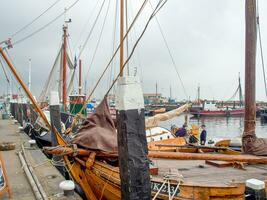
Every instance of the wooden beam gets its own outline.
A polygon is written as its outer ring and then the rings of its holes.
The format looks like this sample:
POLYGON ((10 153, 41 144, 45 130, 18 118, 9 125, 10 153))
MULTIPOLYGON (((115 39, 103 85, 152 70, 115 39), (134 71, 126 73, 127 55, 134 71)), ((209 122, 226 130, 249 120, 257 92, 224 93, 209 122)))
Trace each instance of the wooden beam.
POLYGON ((190 153, 170 152, 152 152, 150 151, 148 155, 151 158, 173 159, 180 160, 214 160, 227 161, 231 162, 233 161, 240 162, 244 162, 256 164, 267 164, 267 157, 262 157, 250 155, 229 155, 219 154, 215 154, 201 153, 203 154, 195 153, 190 153))

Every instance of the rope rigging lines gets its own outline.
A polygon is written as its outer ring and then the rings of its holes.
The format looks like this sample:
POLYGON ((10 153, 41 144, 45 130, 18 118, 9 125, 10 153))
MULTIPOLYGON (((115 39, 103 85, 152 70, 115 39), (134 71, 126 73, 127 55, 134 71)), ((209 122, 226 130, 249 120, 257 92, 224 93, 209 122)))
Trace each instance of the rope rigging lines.
POLYGON ((103 0, 102 5, 101 3, 101 7, 98 13, 92 26, 87 37, 86 38, 86 39, 83 45, 81 45, 81 48, 77 58, 79 61, 79 59, 81 56, 88 42, 88 41, 90 38, 97 22, 103 8, 105 1, 106 0, 103 0))
MULTIPOLYGON (((182 79, 178 70, 177 65, 171 51, 169 46, 165 35, 157 17, 155 17, 156 22, 158 26, 160 33, 163 39, 165 45, 167 49, 169 55, 171 59, 172 64, 178 77, 184 93, 186 97, 186 99, 188 98, 188 94, 187 93, 182 79)), ((153 7, 151 3, 151 1, 149 1, 151 7, 153 10, 153 7)))
POLYGON ((102 36, 103 32, 106 22, 107 17, 109 12, 110 4, 110 0, 108 0, 108 4, 106 12, 104 18, 103 23, 101 27, 101 29, 97 42, 95 50, 93 54, 93 56, 90 63, 89 67, 86 74, 85 78, 87 77, 92 66, 95 59, 96 54, 98 50, 99 46, 102 36))
POLYGON ((68 11, 74 7, 79 1, 80 0, 77 0, 74 2, 62 12, 53 19, 49 21, 49 22, 37 29, 31 33, 14 42, 13 45, 19 44, 20 43, 30 38, 36 34, 40 32, 56 21, 68 11))
POLYGON ((18 34, 23 31, 31 25, 46 13, 51 9, 58 3, 62 0, 56 0, 55 2, 46 9, 39 15, 36 17, 30 22, 22 27, 13 34, 11 35, 11 39, 12 38, 18 34))
MULTIPOLYGON (((109 62, 106 66, 104 70, 96 83, 94 87, 87 98, 82 107, 75 117, 74 118, 72 124, 70 128, 66 130, 66 134, 69 134, 70 132, 77 122, 77 121, 81 115, 83 109, 85 108, 86 104, 89 100, 95 91, 103 77, 113 60, 116 55, 122 44, 120 43, 109 62)), ((168 0, 159 0, 158 4, 157 5, 150 16, 143 30, 135 43, 129 56, 124 63, 122 68, 123 70, 133 55, 135 50, 137 46, 144 34, 148 27, 148 26, 153 18, 165 4, 168 0)), ((123 42, 124 41, 138 18, 139 17, 141 12, 144 8, 148 0, 144 0, 143 4, 142 5, 138 11, 135 17, 129 27, 123 38, 123 42)), ((107 95, 110 91, 116 82, 119 76, 120 76, 120 72, 116 77, 116 79, 114 80, 106 94, 107 95)))
POLYGON ((267 96, 267 87, 266 78, 265 67, 263 53, 262 40, 261 36, 261 32, 259 18, 258 0, 257 1, 257 25, 259 37, 260 50, 261 56, 261 61, 263 73, 264 82, 265 90, 266 98, 267 96))

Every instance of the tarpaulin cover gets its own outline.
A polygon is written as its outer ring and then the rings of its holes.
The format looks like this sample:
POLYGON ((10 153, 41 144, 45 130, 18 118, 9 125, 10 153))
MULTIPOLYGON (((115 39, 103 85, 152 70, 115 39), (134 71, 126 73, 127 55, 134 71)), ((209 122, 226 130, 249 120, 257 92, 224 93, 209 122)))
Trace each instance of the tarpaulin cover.
POLYGON ((256 138, 258 137, 254 134, 245 134, 244 132, 242 140, 243 146, 243 151, 246 153, 261 156, 267 156, 267 139, 265 138, 256 138))
POLYGON ((110 114, 106 98, 103 99, 103 100, 95 110, 95 113, 91 115, 82 123, 81 127, 78 131, 77 135, 73 138, 71 142, 72 144, 76 144, 81 147, 88 149, 103 151, 108 152, 117 152, 118 148, 117 141, 117 135, 115 126, 110 114))

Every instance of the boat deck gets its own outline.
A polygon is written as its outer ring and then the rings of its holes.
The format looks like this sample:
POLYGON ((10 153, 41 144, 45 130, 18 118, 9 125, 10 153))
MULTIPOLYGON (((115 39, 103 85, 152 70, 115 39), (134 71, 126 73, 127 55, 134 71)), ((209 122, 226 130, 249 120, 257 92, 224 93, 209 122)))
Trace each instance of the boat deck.
POLYGON ((204 186, 208 185, 224 187, 224 186, 228 186, 234 183, 243 183, 247 180, 253 178, 258 179, 263 181, 267 180, 267 164, 248 165, 244 165, 244 169, 237 169, 232 166, 224 167, 218 167, 207 164, 202 160, 192 160, 188 161, 180 160, 156 159, 153 159, 154 163, 159 169, 159 174, 154 178, 159 178, 164 176, 165 174, 172 173, 177 173, 183 176, 184 183, 191 185, 199 185, 204 186))

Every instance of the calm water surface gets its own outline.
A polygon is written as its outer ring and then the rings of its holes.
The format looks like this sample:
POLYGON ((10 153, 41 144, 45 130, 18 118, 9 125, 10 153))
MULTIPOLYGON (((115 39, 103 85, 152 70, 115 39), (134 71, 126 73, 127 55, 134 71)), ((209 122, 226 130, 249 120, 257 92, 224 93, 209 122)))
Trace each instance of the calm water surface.
MULTIPOLYGON (((200 126, 205 123, 208 135, 208 139, 215 138, 232 138, 239 137, 242 135, 244 123, 244 118, 242 117, 205 117, 197 119, 198 118, 192 118, 191 115, 188 115, 188 119, 189 125, 194 124, 196 124, 200 126)), ((183 124, 185 120, 185 114, 175 118, 161 123, 160 126, 164 127, 165 128, 170 129, 171 125, 175 125, 179 127, 181 127, 183 124)), ((261 118, 257 118, 256 123, 256 133, 258 137, 263 137, 267 138, 267 123, 262 123, 260 119, 261 118)))

